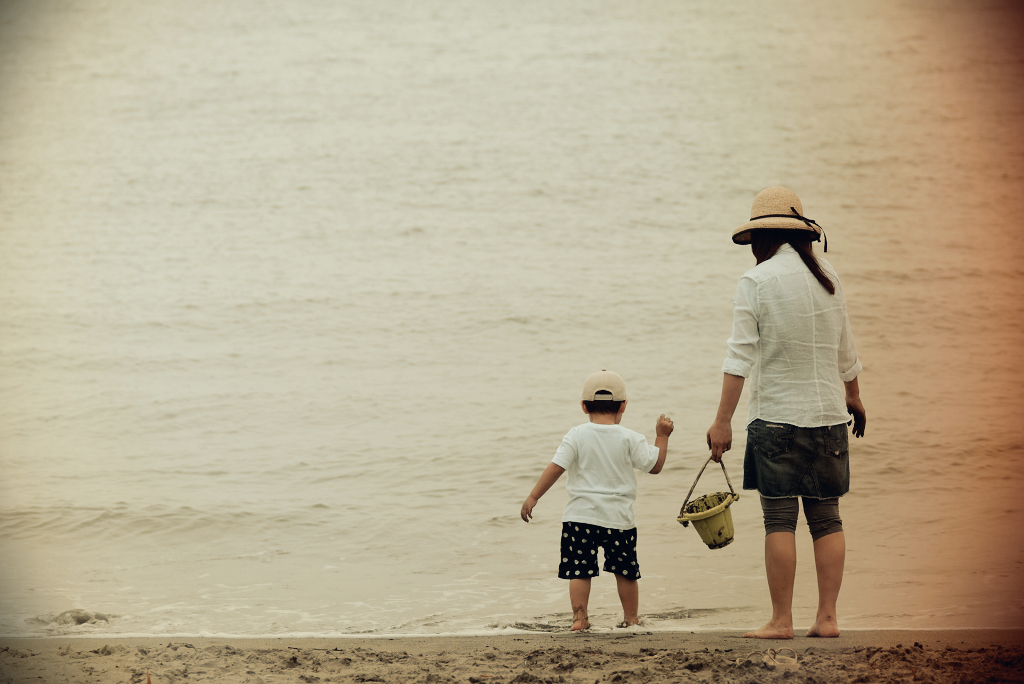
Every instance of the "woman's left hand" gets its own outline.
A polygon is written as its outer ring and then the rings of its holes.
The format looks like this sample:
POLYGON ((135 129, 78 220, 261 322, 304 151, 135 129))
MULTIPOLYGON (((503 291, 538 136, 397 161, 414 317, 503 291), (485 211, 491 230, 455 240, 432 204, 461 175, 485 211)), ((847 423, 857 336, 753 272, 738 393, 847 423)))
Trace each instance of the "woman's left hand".
POLYGON ((862 401, 859 397, 855 397, 847 396, 846 403, 848 412, 853 416, 853 427, 852 431, 855 437, 859 438, 864 436, 866 424, 866 411, 862 401))

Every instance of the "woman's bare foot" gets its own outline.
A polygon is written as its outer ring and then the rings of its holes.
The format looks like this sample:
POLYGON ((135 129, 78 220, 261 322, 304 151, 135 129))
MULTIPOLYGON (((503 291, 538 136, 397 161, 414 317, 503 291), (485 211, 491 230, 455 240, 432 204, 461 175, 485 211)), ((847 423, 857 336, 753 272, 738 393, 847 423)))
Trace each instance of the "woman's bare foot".
POLYGON ((639 618, 634 621, 626 620, 622 621, 615 626, 618 628, 627 628, 633 626, 638 626, 642 624, 642 619, 639 618))
POLYGON ((581 608, 574 610, 573 623, 571 629, 573 631, 580 631, 589 629, 590 625, 586 609, 581 608))
POLYGON ((836 620, 819 620, 807 631, 806 636, 809 637, 834 638, 840 636, 840 631, 836 620))
POLYGON ((744 634, 744 638, 773 639, 793 639, 794 635, 793 627, 791 623, 776 623, 772 621, 760 628, 744 634))

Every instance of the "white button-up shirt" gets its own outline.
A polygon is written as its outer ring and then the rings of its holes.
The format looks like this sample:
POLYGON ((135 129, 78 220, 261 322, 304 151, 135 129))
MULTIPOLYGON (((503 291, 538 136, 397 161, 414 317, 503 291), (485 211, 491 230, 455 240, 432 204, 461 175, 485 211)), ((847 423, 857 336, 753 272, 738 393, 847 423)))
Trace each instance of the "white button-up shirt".
POLYGON ((829 262, 819 258, 819 264, 835 285, 835 294, 831 295, 815 278, 792 247, 786 243, 773 257, 751 269, 740 279, 734 299, 734 323, 722 372, 749 379, 749 422, 757 418, 804 427, 828 426, 848 422, 843 382, 853 381, 862 369, 854 343, 841 284, 829 262))

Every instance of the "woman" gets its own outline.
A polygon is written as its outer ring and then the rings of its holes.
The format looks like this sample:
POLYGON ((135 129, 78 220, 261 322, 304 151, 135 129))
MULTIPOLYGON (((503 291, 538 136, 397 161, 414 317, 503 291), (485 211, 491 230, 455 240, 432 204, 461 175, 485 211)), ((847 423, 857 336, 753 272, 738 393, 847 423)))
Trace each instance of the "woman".
POLYGON ((813 541, 819 596, 817 616, 806 636, 835 638, 840 633, 835 609, 845 563, 845 540, 837 500, 849 490, 847 413, 853 415, 854 435, 863 437, 866 421, 857 378, 861 369, 850 329, 842 287, 830 263, 816 258, 811 246, 824 232, 814 221, 803 216, 800 199, 788 188, 767 188, 755 197, 750 220, 732 234, 735 244, 751 244, 757 265, 741 277, 734 300, 734 321, 725 363, 722 397, 716 418, 706 437, 716 463, 732 445, 731 421, 746 378, 751 379, 743 488, 759 491, 765 523, 765 563, 773 609, 772 620, 746 637, 785 639, 793 638, 792 603, 796 563, 795 533, 800 496, 813 541))

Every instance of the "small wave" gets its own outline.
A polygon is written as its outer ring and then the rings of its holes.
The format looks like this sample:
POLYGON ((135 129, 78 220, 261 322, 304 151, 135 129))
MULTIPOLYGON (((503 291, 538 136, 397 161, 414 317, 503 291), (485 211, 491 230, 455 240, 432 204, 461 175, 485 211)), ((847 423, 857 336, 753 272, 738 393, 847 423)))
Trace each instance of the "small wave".
POLYGON ((303 509, 295 508, 283 510, 251 510, 245 507, 197 509, 186 506, 173 507, 160 505, 129 507, 118 505, 111 507, 30 507, 12 510, 0 510, 0 540, 46 540, 49 544, 61 539, 75 545, 99 540, 106 545, 112 540, 150 538, 165 543, 195 543, 199 540, 214 540, 234 537, 240 529, 271 532, 299 528, 316 528, 337 523, 338 517, 343 512, 318 501, 303 509))
POLYGON ((555 624, 540 622, 535 623, 527 622, 517 621, 512 623, 494 623, 488 626, 489 629, 513 629, 531 632, 560 632, 564 631, 569 627, 568 623, 562 624, 555 624))
POLYGON ((682 608, 677 608, 655 613, 644 614, 646 618, 657 620, 685 620, 704 617, 711 615, 719 614, 733 609, 724 609, 716 608, 704 609, 682 608))
POLYGON ((26 619, 27 624, 37 627, 76 627, 84 625, 96 625, 102 623, 108 623, 120 616, 79 609, 71 609, 58 614, 45 614, 26 619))

